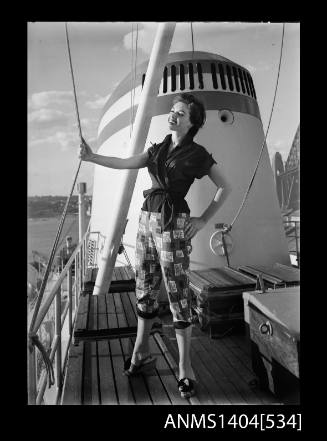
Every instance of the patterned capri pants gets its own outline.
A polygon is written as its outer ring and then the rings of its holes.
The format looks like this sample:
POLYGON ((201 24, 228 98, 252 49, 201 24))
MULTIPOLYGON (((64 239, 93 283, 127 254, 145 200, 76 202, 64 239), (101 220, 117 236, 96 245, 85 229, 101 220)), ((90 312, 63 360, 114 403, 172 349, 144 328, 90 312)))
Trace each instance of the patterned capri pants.
POLYGON ((173 318, 173 324, 175 328, 184 328, 189 327, 192 321, 191 302, 187 272, 189 268, 191 245, 191 240, 185 240, 184 236, 185 224, 189 219, 189 213, 179 213, 175 215, 167 231, 162 231, 161 222, 161 213, 141 211, 136 242, 136 259, 135 263, 136 275, 136 282, 137 314, 143 318, 155 318, 158 314, 158 298, 160 286, 163 277, 173 318))

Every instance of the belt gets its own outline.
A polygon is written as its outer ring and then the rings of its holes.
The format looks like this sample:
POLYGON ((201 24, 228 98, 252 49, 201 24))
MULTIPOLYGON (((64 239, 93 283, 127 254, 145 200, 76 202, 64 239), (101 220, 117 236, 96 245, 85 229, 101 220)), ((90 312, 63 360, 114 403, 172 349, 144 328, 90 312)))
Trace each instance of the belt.
MULTIPOLYGON (((145 199, 147 199, 152 195, 159 194, 163 195, 163 202, 161 210, 161 214, 162 226, 163 230, 168 226, 170 225, 173 219, 175 213, 174 210, 174 204, 171 192, 169 190, 162 188, 152 188, 143 192, 145 199), (169 209, 170 215, 168 220, 166 223, 165 220, 166 220, 167 208, 169 209)), ((184 199, 181 195, 176 195, 178 198, 178 196, 184 199)))

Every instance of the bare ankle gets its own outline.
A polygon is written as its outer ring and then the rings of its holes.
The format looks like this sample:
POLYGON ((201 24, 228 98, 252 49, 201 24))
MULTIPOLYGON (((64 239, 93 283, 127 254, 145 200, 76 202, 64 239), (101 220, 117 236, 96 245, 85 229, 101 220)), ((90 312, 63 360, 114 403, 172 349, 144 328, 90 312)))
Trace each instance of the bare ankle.
POLYGON ((191 365, 187 366, 185 366, 179 365, 179 380, 184 379, 182 378, 187 378, 195 380, 195 376, 192 368, 191 365))
POLYGON ((145 352, 138 351, 133 354, 131 362, 136 365, 138 365, 142 360, 150 355, 149 351, 145 351, 145 352))

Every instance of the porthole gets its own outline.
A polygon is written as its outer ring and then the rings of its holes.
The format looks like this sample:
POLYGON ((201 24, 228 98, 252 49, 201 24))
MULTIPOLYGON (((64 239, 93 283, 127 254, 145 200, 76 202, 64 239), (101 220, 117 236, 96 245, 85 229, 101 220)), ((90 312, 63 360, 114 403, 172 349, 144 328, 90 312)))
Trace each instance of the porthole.
POLYGON ((224 124, 232 124, 234 121, 234 117, 233 113, 229 110, 225 109, 218 111, 218 119, 224 124))

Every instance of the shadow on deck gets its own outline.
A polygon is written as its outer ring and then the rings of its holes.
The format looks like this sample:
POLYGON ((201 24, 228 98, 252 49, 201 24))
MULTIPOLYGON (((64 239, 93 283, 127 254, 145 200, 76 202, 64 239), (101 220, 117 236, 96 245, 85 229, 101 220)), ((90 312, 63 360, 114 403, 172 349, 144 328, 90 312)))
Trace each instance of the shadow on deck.
MULTIPOLYGON (((282 404, 268 391, 250 387, 249 383, 254 377, 251 364, 250 348, 243 334, 226 336, 216 340, 211 339, 194 325, 191 345, 192 365, 197 379, 195 396, 186 400, 181 398, 177 389, 178 367, 178 350, 170 313, 162 315, 150 338, 150 350, 157 359, 156 367, 152 372, 130 378, 122 374, 124 362, 132 352, 135 340, 137 320, 135 305, 135 293, 131 291, 110 293, 100 296, 92 296, 92 290, 82 293, 75 329, 75 340, 70 349, 61 404, 87 405, 114 404, 135 404, 188 405, 196 404, 227 405, 234 404, 253 405, 282 404)), ((115 267, 114 280, 124 280, 130 278, 125 267, 115 267)))

